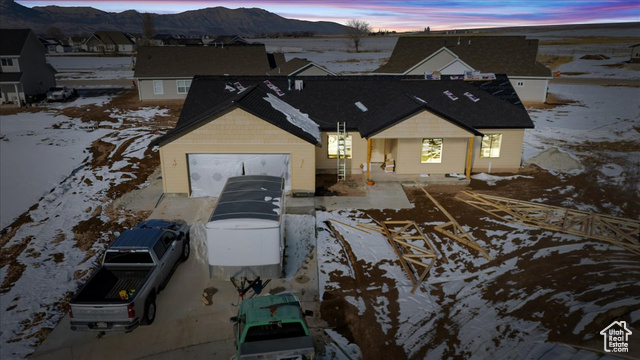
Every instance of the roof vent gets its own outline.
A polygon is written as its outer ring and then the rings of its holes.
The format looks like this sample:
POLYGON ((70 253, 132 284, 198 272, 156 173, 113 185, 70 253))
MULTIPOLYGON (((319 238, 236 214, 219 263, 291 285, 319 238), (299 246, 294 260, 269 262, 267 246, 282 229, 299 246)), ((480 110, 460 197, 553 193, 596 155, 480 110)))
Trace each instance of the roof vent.
POLYGON ((443 93, 452 100, 454 101, 458 99, 458 97, 453 94, 453 93, 448 90, 446 91, 443 92, 443 93))
POLYGON ((417 96, 413 96, 414 99, 422 103, 427 104, 427 103, 428 102, 423 99, 417 96))
POLYGON ((465 92, 464 95, 474 102, 478 102, 480 99, 475 96, 469 92, 465 92))
POLYGON ((358 101, 354 104, 363 112, 369 111, 368 110, 368 108, 362 103, 358 101))

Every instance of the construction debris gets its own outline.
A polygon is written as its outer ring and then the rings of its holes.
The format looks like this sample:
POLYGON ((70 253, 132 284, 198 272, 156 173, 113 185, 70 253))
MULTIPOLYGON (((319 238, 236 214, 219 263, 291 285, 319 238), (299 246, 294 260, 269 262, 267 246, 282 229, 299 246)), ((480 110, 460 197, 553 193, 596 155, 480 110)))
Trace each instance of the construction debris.
POLYGON ((463 191, 456 196, 457 199, 508 222, 519 223, 548 230, 561 232, 604 241, 620 247, 640 255, 640 221, 598 214, 565 208, 483 194, 475 193, 468 191, 463 191))
POLYGON ((389 242, 396 253, 402 266, 413 285, 413 287, 410 293, 413 294, 422 282, 435 262, 437 255, 436 251, 426 236, 425 236, 414 221, 387 221, 382 223, 382 227, 386 235, 389 242), (421 240, 429 249, 413 244, 413 242, 421 240))
POLYGON ((466 246, 478 251, 488 260, 492 260, 491 256, 479 245, 471 235, 467 233, 451 215, 427 192, 425 188, 421 186, 421 188, 426 195, 450 221, 442 225, 435 226, 434 229, 442 234, 455 240, 466 246))

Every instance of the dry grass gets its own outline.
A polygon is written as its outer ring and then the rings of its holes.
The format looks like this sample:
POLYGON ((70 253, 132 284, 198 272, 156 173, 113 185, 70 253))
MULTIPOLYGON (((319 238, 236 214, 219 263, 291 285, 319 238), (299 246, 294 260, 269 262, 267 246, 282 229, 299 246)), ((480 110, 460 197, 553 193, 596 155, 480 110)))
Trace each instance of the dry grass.
POLYGON ((573 57, 571 56, 544 55, 538 55, 537 60, 538 61, 552 70, 556 70, 562 65, 573 61, 573 57))
POLYGON ((618 37, 596 36, 581 36, 579 37, 563 37, 562 39, 548 40, 542 40, 538 43, 542 46, 557 45, 593 45, 614 44, 637 43, 639 38, 635 37, 618 37))

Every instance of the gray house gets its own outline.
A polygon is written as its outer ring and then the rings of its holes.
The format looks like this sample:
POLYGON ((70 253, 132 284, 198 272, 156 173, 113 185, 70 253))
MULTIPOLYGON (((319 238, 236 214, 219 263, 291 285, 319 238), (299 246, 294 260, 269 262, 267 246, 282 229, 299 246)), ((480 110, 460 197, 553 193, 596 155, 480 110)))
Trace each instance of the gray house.
POLYGON ((264 75, 283 61, 284 56, 272 56, 275 54, 267 54, 264 44, 247 44, 249 45, 207 46, 181 46, 139 47, 134 75, 138 91, 140 101, 151 100, 184 99, 188 92, 194 75, 264 75))
POLYGON ((439 75, 462 75, 470 73, 485 73, 506 74, 521 100, 527 102, 544 102, 546 98, 548 83, 552 78, 551 70, 536 60, 538 51, 538 40, 528 39, 524 36, 491 36, 453 35, 451 36, 415 36, 399 37, 389 61, 373 73, 377 75, 423 75, 427 77, 435 73, 439 75))
POLYGON ((15 103, 19 105, 33 97, 46 94, 49 88, 55 86, 55 70, 46 60, 46 49, 31 29, 0 29, 0 103, 15 103))

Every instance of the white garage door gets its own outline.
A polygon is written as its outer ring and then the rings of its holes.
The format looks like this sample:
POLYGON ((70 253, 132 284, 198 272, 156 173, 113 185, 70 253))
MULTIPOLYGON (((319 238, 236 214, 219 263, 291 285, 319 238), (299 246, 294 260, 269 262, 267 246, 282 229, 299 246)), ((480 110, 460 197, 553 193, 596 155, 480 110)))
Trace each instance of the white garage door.
POLYGON ((267 175, 285 177, 285 188, 288 192, 291 188, 290 177, 290 154, 188 154, 189 176, 190 180, 191 196, 196 197, 210 196, 217 197, 220 193, 228 177, 244 175, 267 175))

